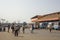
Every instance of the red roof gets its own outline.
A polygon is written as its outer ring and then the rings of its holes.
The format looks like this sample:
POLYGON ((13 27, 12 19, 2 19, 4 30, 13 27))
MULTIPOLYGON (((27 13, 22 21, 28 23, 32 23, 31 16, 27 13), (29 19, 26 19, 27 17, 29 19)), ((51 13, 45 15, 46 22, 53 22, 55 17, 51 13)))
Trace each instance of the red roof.
POLYGON ((46 15, 35 17, 37 18, 32 18, 32 22, 42 22, 43 20, 43 22, 47 21, 51 21, 60 20, 60 12, 54 12, 56 13, 51 13, 46 15))

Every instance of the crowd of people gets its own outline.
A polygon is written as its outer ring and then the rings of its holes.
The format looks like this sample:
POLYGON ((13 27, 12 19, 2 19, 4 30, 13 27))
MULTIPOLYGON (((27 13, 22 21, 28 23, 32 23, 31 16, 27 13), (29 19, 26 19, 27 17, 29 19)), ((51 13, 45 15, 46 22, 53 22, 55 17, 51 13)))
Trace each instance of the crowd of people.
MULTIPOLYGON (((7 32, 9 33, 11 28, 12 31, 11 32, 15 35, 13 36, 18 36, 18 35, 21 30, 20 30, 22 27, 22 31, 24 35, 27 23, 25 21, 22 25, 14 23, 10 24, 12 25, 8 24, 7 29, 8 29, 7 32)), ((34 24, 31 24, 29 30, 30 28, 30 32, 33 33, 33 32, 35 28, 34 29, 34 24)), ((51 22, 50 24, 49 22, 48 28, 51 33, 52 27, 51 22)), ((3 27, 3 31, 7 30, 6 29, 6 27, 3 27)), ((1 23, 0 26, 1 27, 1 23)), ((0 29, 1 31, 1 28, 0 29)))
MULTIPOLYGON (((6 27, 7 29, 7 32, 10 33, 11 32, 14 36, 18 36, 21 30, 22 27, 22 32, 24 35, 27 23, 25 22, 23 22, 22 25, 21 25, 17 23, 8 24, 7 27, 6 25, 4 26, 0 24, 0 28, 1 26, 0 30, 6 32, 4 31, 6 31, 6 27), (2 29, 3 29, 4 30, 2 30, 2 29)), ((34 25, 33 27, 32 23, 29 29, 31 33, 33 33, 34 25)))
MULTIPOLYGON (((24 22, 22 26, 18 25, 17 25, 13 23, 11 27, 12 31, 12 33, 16 36, 18 36, 19 33, 21 28, 22 28, 22 31, 24 35, 27 23, 24 22)), ((31 33, 33 33, 34 26, 32 24, 30 28, 31 29, 31 33)), ((9 31, 10 26, 8 29, 8 33, 9 31)))

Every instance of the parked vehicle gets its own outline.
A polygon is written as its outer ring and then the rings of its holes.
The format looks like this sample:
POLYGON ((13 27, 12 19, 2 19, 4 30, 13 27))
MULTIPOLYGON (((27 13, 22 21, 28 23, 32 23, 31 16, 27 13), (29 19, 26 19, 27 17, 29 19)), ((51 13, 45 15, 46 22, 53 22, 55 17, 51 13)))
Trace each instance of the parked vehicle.
POLYGON ((56 30, 60 30, 60 28, 59 23, 54 23, 53 28, 56 30))
POLYGON ((41 29, 45 29, 47 27, 48 23, 46 22, 42 23, 40 23, 40 27, 41 29))

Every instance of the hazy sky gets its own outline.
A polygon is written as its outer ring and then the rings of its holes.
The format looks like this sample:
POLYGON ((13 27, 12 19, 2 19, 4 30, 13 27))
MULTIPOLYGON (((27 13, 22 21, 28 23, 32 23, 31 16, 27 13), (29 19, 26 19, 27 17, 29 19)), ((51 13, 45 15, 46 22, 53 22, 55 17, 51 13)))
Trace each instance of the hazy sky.
POLYGON ((60 0, 0 0, 0 19, 3 18, 9 21, 10 22, 17 21, 24 22, 22 21, 30 22, 30 18, 36 15, 41 15, 48 14, 53 12, 57 12, 60 11, 60 0))

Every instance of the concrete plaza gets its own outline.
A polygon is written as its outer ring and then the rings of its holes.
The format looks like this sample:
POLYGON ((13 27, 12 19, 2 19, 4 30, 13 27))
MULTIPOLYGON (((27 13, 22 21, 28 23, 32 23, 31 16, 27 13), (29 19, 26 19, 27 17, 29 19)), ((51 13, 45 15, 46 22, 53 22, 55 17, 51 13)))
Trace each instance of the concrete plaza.
POLYGON ((40 29, 36 30, 35 29, 33 34, 29 32, 31 31, 27 29, 26 30, 25 34, 24 35, 21 30, 21 34, 20 32, 18 37, 13 36, 15 35, 11 33, 11 30, 10 33, 6 32, 0 32, 0 40, 60 40, 60 31, 54 30, 53 29, 51 33, 50 34, 49 30, 42 29, 38 30, 40 29))

